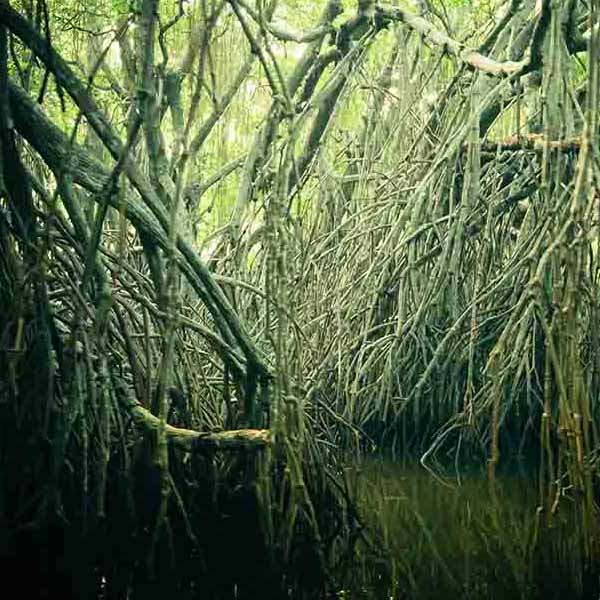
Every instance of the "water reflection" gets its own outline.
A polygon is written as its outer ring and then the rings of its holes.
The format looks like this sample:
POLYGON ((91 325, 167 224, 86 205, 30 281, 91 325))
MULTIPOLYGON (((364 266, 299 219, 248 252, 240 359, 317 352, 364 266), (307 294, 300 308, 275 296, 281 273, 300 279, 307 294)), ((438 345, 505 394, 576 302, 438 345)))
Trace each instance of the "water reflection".
POLYGON ((359 500, 369 533, 361 545, 351 569, 345 575, 346 585, 338 598, 412 598, 419 599, 456 598, 481 599, 486 598, 597 599, 600 591, 596 546, 589 547, 590 531, 584 531, 592 521, 582 519, 576 500, 566 496, 553 516, 541 509, 536 474, 523 470, 499 475, 493 487, 482 472, 463 473, 460 478, 440 474, 435 478, 421 467, 402 467, 390 461, 372 460, 348 469, 348 479, 359 500))

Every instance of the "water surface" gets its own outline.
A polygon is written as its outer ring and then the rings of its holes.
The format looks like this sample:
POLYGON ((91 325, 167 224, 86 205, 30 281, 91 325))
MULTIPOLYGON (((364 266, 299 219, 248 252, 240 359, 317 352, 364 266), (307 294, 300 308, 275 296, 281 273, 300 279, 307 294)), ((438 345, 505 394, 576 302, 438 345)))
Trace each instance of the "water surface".
POLYGON ((424 598, 486 598, 595 599, 600 597, 597 563, 594 552, 584 545, 590 531, 584 531, 576 500, 564 491, 554 515, 542 509, 536 476, 531 470, 519 469, 496 476, 496 485, 491 485, 484 472, 464 473, 460 476, 438 473, 434 476, 419 465, 406 467, 389 460, 368 460, 347 470, 350 485, 357 492, 361 511, 371 532, 346 577, 349 585, 337 594, 339 598, 424 598))

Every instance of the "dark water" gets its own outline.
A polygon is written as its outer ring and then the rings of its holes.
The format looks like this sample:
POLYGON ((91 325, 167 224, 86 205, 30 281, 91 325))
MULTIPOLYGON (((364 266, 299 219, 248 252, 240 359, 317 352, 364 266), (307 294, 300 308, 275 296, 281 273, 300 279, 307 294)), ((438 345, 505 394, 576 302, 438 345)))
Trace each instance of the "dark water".
POLYGON ((542 509, 535 472, 517 471, 497 476, 493 487, 483 472, 474 472, 460 476, 433 476, 420 466, 402 467, 389 461, 378 460, 363 463, 348 470, 348 477, 360 500, 361 511, 372 532, 345 577, 349 584, 337 593, 337 598, 393 599, 400 598, 457 598, 482 599, 487 598, 600 599, 599 574, 592 515, 583 515, 578 503, 566 490, 559 494, 559 503, 554 514, 542 509))

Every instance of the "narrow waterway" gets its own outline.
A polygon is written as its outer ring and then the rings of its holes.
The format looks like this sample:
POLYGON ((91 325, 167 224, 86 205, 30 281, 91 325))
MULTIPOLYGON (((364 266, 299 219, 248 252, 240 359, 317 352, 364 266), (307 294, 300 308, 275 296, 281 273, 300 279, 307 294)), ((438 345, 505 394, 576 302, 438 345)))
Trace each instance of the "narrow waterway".
POLYGON ((484 599, 490 598, 599 599, 598 564, 592 547, 592 560, 586 560, 586 540, 590 539, 589 520, 584 520, 574 500, 565 489, 554 515, 541 509, 536 474, 520 468, 497 476, 495 486, 491 486, 484 472, 431 474, 419 465, 401 466, 388 459, 370 460, 348 470, 348 478, 359 499, 361 511, 370 529, 369 551, 359 552, 347 575, 348 586, 337 594, 338 598, 393 599, 400 598, 431 599, 455 598, 484 599))

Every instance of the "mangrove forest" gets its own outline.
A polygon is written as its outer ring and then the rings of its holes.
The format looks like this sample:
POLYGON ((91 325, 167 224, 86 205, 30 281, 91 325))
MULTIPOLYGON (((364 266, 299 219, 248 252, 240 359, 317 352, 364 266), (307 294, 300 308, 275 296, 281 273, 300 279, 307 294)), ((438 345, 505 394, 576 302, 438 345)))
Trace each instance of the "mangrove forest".
POLYGON ((107 600, 230 600, 570 599, 599 600, 600 590, 600 0, 0 0, 0 571, 5 597, 107 600))

